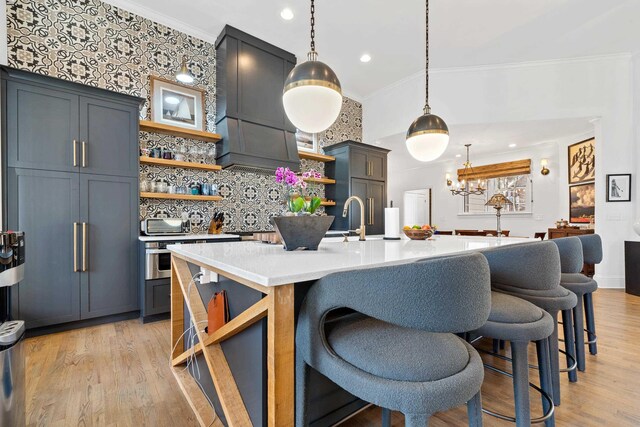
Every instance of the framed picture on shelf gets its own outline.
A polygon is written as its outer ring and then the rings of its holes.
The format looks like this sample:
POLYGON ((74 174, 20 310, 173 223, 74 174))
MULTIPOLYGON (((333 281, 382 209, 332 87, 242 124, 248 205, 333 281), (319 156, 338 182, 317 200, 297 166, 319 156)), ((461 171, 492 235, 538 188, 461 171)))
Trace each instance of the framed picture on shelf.
POLYGON ((590 223, 595 214, 595 183, 589 183, 587 184, 583 184, 571 186, 569 187, 570 197, 570 223, 586 224, 590 223))
POLYGON ((318 151, 318 145, 317 134, 313 134, 302 131, 297 128, 295 135, 298 151, 301 151, 317 153, 318 151))
POLYGON ((575 184, 594 181, 595 177, 595 139, 591 138, 569 146, 568 149, 568 180, 569 184, 575 184))
POLYGON ((151 119, 155 122, 190 129, 204 131, 205 127, 204 101, 205 97, 205 91, 200 89, 174 82, 169 80, 154 76, 150 76, 151 90, 151 119))
POLYGON ((606 202, 631 202, 631 174, 610 174, 606 176, 607 187, 606 196, 607 197, 606 202))

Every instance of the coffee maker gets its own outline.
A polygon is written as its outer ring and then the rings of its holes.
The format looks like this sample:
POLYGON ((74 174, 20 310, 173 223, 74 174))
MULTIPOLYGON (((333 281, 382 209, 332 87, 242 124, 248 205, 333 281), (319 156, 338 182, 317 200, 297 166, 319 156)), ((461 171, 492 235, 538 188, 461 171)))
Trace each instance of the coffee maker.
POLYGON ((24 279, 25 259, 25 246, 24 233, 7 231, 8 232, 0 232, 0 427, 17 426, 25 425, 25 399, 24 344, 25 326, 24 321, 11 319, 11 295, 12 287, 24 279))

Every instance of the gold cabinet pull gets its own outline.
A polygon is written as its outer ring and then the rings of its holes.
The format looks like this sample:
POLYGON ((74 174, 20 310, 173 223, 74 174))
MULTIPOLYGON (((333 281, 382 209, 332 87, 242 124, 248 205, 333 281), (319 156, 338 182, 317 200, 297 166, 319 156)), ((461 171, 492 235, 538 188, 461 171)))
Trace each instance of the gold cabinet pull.
POLYGON ((83 168, 86 167, 86 142, 84 141, 81 142, 82 148, 82 166, 83 168))
POLYGON ((374 205, 375 201, 374 198, 371 198, 370 207, 371 217, 371 221, 370 225, 374 225, 375 220, 374 205))
POLYGON ((371 167, 370 165, 370 176, 373 176, 374 174, 374 165, 372 161, 370 163, 371 167))
POLYGON ((78 272, 78 268, 77 261, 78 257, 77 252, 77 227, 78 223, 74 221, 73 226, 73 272, 78 272))
POLYGON ((76 167, 77 167, 77 140, 75 139, 74 138, 72 142, 73 146, 72 148, 73 154, 73 166, 76 167))
POLYGON ((82 271, 85 272, 87 271, 87 260, 86 256, 87 244, 87 223, 83 222, 82 225, 82 232, 83 236, 82 247, 82 271))

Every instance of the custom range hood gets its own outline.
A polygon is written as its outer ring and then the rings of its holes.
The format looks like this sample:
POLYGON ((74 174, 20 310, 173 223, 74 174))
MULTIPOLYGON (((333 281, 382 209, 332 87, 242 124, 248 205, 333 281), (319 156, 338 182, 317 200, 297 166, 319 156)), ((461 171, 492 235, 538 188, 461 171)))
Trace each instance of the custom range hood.
POLYGON ((294 68, 296 61, 295 55, 230 26, 226 25, 216 41, 216 109, 216 130, 223 138, 218 145, 218 163, 226 168, 245 168, 269 171, 281 166, 289 167, 293 170, 299 170, 300 164, 295 137, 296 130, 286 116, 282 101, 282 89, 289 72, 294 68))

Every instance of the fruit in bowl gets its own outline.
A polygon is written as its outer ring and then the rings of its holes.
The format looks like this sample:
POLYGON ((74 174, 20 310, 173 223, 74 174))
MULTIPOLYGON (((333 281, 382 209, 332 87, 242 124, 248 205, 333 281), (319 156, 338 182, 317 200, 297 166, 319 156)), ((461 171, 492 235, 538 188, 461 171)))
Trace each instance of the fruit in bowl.
POLYGON ((421 226, 417 225, 411 226, 407 226, 403 227, 404 234, 412 240, 424 240, 430 238, 434 233, 434 232, 431 226, 427 224, 421 226))

